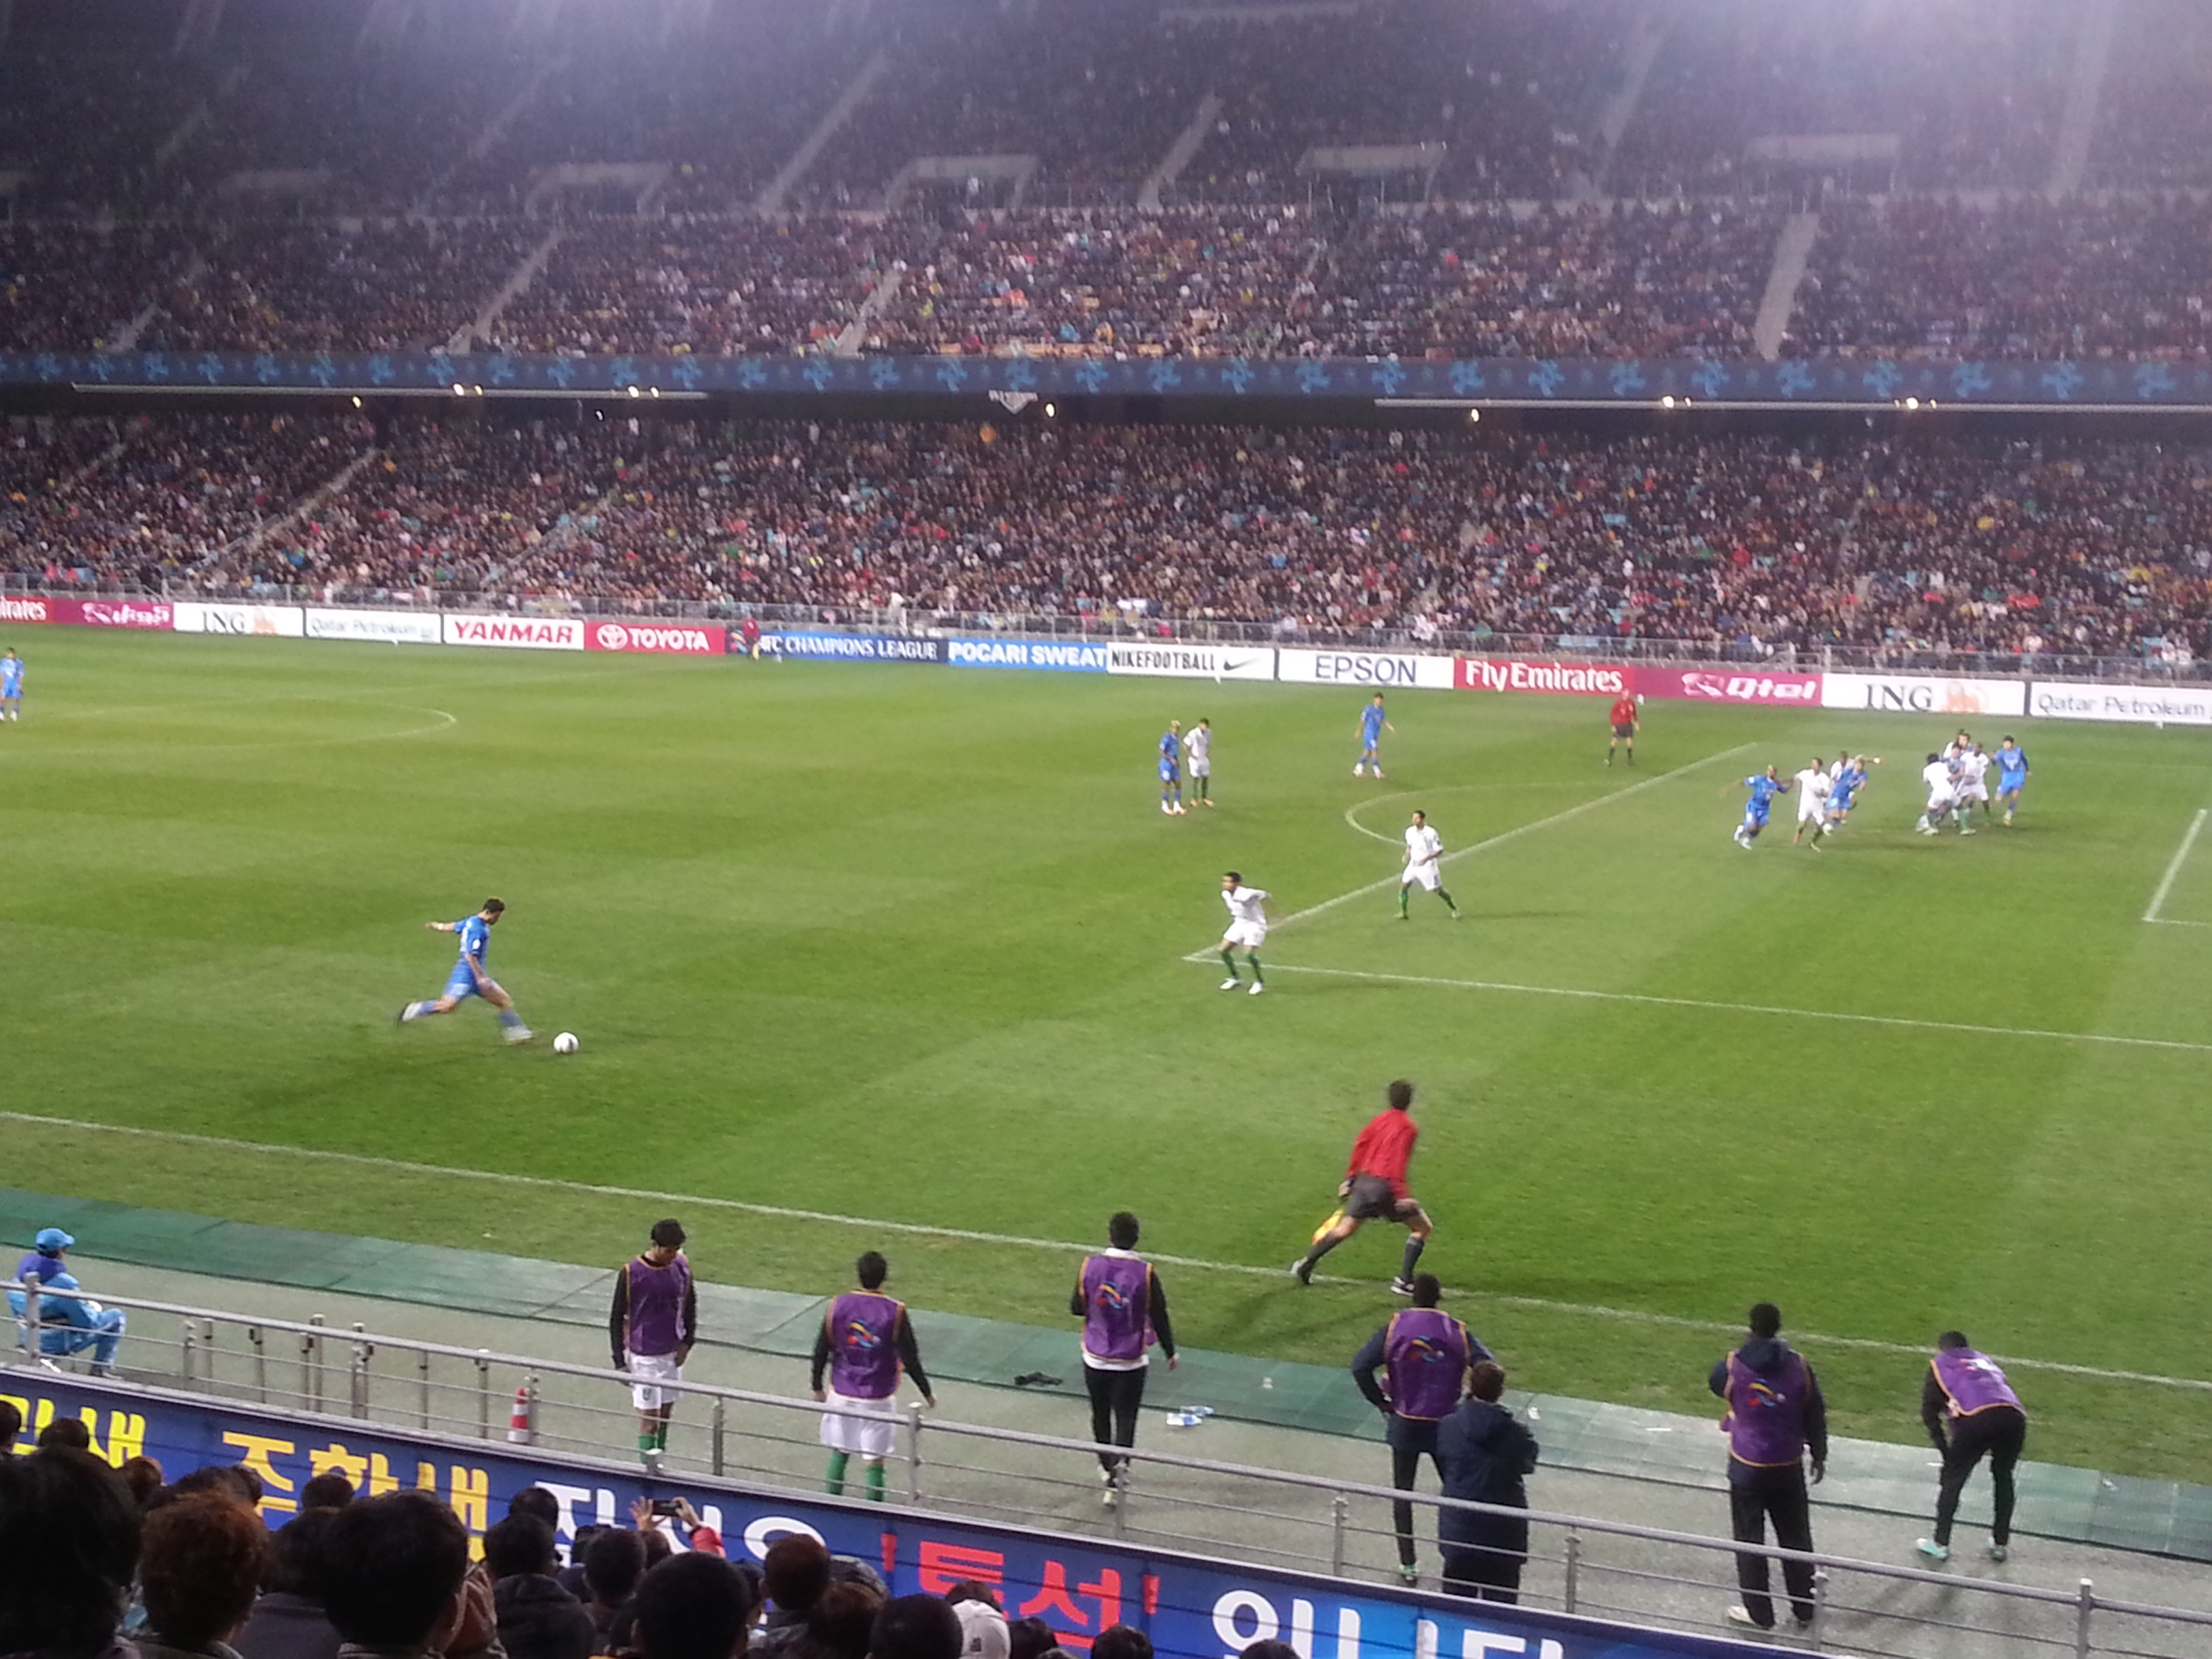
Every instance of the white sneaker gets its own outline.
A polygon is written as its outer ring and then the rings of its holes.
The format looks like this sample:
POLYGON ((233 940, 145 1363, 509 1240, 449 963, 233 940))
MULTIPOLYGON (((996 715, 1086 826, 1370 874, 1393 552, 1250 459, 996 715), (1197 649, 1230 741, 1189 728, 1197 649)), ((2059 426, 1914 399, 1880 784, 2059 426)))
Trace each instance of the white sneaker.
POLYGON ((1771 1628, 1759 1626, 1742 1604, 1730 1606, 1727 1610, 1726 1618, 1729 1623, 1752 1628, 1771 1628))
POLYGON ((1222 981, 1218 989, 1225 992, 1233 991, 1238 988, 1241 981, 1236 977, 1232 976, 1222 981))
POLYGON ((1248 994, 1255 995, 1261 994, 1264 989, 1264 981, 1255 981, 1249 988, 1248 994))
POLYGON ((1356 778, 1364 775, 1364 764, 1356 763, 1352 770, 1352 775, 1356 778))
POLYGON ((533 1040, 534 1033, 526 1027, 518 1026, 506 1030, 504 1039, 508 1045, 526 1043, 533 1040))

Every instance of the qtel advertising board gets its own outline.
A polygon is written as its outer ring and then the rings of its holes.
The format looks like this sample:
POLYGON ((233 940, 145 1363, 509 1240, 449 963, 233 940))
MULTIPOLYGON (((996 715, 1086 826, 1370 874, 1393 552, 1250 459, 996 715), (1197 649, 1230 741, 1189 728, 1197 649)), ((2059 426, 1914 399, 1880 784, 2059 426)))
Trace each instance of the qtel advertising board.
POLYGON ((112 599, 88 599, 29 596, 0 598, 0 623, 70 624, 111 628, 168 630, 174 626, 174 608, 167 603, 112 599))
POLYGON ((306 632, 304 611, 298 606, 185 602, 174 605, 174 627, 177 631, 270 637, 302 637, 306 632))
POLYGON ((946 664, 957 667, 1037 670, 1049 672, 1097 673, 1108 672, 1107 647, 1101 643, 1048 641, 977 639, 952 639, 945 641, 946 664))
POLYGON ((584 623, 574 618, 542 618, 448 614, 443 616, 443 640, 447 645, 531 649, 579 650, 584 649, 584 623))
POLYGON ((306 637, 398 643, 439 644, 441 639, 441 618, 437 614, 355 609, 309 608, 305 614, 306 637))
POLYGON ((1526 1608, 1467 1601, 1063 1535, 947 1519, 898 1507, 757 1493, 737 1485, 672 1478, 649 1481, 626 1464, 545 1458, 524 1447, 404 1433, 368 1423, 240 1408, 27 1372, 10 1372, 0 1388, 24 1413, 26 1444, 59 1414, 84 1420, 96 1454, 114 1463, 143 1451, 174 1474, 211 1464, 245 1464, 263 1481, 264 1517, 279 1526, 296 1513, 300 1491, 313 1474, 342 1472, 368 1495, 404 1487, 434 1492, 478 1538, 524 1486, 544 1486, 560 1506, 559 1540, 571 1542, 580 1524, 622 1522, 635 1498, 682 1496, 723 1538, 729 1555, 760 1560, 776 1537, 805 1533, 883 1571, 894 1594, 942 1593, 963 1577, 990 1585, 1010 1616, 1045 1619, 1062 1648, 1084 1654, 1104 1628, 1123 1623, 1144 1631, 1166 1659, 1231 1659, 1256 1639, 1285 1639, 1310 1659, 1724 1659, 1766 1650, 1716 1638, 1638 1630, 1526 1608))
POLYGON ((2026 714, 2028 684, 2023 680, 1881 675, 1829 672, 1823 676, 1821 702, 1827 708, 1907 714, 1976 714, 1999 717, 2017 717, 2026 714))
POLYGON ((2141 685, 2037 681, 2030 691, 2028 708, 2034 717, 2113 722, 2212 726, 2212 687, 2148 687, 2141 685))
POLYGON ((1162 642, 1152 644, 1112 643, 1107 647, 1107 669, 1111 674, 1218 679, 1270 680, 1275 678, 1276 653, 1273 647, 1197 645, 1162 642))
POLYGON ((585 624, 585 644, 590 651, 721 655, 726 651, 726 629, 720 625, 709 626, 683 623, 596 622, 585 624))
POLYGON ((1667 700, 1817 708, 1821 706, 1823 677, 1819 673, 1747 672, 1723 668, 1680 670, 1640 668, 1635 673, 1635 689, 1639 695, 1667 700))
POLYGON ((1277 650, 1277 678, 1284 682, 1346 685, 1370 690, 1400 688, 1449 690, 1454 686, 1453 661, 1447 656, 1414 653, 1390 653, 1355 651, 1334 651, 1291 647, 1277 650))
POLYGON ((1616 696, 1638 689, 1637 670, 1617 665, 1462 658, 1455 664, 1455 683, 1460 689, 1498 692, 1541 693, 1616 696))

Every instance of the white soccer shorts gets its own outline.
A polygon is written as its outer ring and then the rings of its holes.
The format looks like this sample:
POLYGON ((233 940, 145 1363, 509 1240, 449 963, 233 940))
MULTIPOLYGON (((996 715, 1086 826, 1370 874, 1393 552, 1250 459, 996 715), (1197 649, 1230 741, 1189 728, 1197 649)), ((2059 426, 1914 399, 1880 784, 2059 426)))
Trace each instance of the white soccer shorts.
POLYGON ((1401 876, 1401 887, 1419 884, 1425 890, 1436 891, 1440 885, 1440 874, 1435 861, 1425 861, 1407 866, 1401 876))
POLYGON ((1231 924, 1224 936, 1229 945, 1255 951, 1264 943, 1267 930, 1264 924, 1250 922, 1237 921, 1231 924))
POLYGON ((827 1402, 866 1416, 848 1415, 844 1412, 827 1412, 821 1418, 820 1441, 824 1447, 838 1452, 854 1453, 869 1459, 882 1459, 891 1452, 897 1425, 896 1397, 871 1400, 845 1396, 832 1389, 828 1392, 827 1402))
POLYGON ((1800 823, 1809 822, 1818 823, 1824 820, 1828 805, 1826 798, 1804 798, 1798 802, 1797 820, 1800 823))
POLYGON ((628 1358, 628 1368, 634 1379, 632 1392, 635 1407, 641 1413, 675 1404, 682 1391, 670 1385, 682 1381, 682 1366, 674 1354, 651 1356, 632 1353, 628 1358))

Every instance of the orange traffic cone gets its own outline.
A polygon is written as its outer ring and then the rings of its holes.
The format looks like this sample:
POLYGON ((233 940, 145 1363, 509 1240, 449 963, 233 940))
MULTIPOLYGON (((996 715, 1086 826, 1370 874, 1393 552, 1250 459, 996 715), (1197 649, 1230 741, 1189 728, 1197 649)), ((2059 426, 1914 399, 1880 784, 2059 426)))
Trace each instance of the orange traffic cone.
POLYGON ((534 1443, 535 1435, 533 1419, 534 1403, 531 1397, 530 1390, 526 1384, 517 1389, 512 1410, 507 1437, 510 1443, 527 1445, 534 1443))

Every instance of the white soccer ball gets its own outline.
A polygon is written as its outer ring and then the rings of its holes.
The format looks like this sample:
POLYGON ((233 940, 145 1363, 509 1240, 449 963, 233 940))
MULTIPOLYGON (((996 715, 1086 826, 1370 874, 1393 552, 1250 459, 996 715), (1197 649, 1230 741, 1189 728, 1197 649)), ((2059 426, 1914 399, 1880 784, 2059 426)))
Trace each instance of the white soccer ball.
POLYGON ((563 1031, 556 1036, 552 1045, 554 1053, 564 1055, 574 1054, 580 1047, 579 1040, 574 1033, 563 1031))

